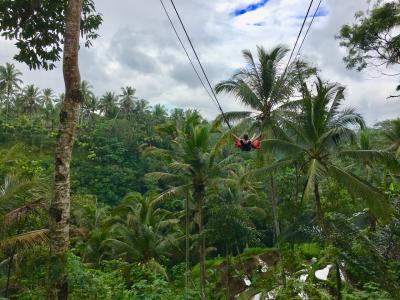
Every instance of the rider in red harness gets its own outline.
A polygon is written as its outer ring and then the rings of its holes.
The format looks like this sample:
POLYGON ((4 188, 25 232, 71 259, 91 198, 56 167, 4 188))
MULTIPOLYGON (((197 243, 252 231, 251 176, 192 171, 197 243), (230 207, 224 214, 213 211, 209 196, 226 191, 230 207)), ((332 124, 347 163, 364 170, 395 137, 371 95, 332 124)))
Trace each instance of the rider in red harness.
POLYGON ((240 149, 243 151, 250 151, 253 149, 257 150, 261 148, 260 135, 256 137, 255 135, 255 133, 251 139, 250 140, 247 134, 245 134, 242 139, 234 135, 233 135, 235 138, 235 147, 240 149))

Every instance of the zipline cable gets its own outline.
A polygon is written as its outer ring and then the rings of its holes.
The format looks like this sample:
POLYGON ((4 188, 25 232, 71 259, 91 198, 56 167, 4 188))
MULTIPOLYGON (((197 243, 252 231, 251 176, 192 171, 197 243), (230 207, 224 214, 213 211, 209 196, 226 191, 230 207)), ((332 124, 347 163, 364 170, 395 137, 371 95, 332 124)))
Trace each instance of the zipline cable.
POLYGON ((208 95, 211 99, 212 101, 216 101, 214 99, 206 87, 206 86, 202 79, 193 62, 181 38, 180 37, 178 32, 166 8, 163 2, 163 0, 159 0, 167 17, 174 32, 187 57, 197 77, 208 95))
POLYGON ((315 0, 311 0, 305 17, 304 18, 302 25, 300 30, 293 48, 289 59, 287 64, 284 70, 284 72, 282 78, 282 79, 285 77, 287 70, 289 66, 295 50, 296 48, 301 35, 304 28, 304 26, 306 22, 314 1, 315 0))
MULTIPOLYGON (((304 28, 304 26, 306 22, 313 4, 314 0, 311 0, 307 12, 305 16, 301 27, 299 32, 295 43, 290 55, 290 57, 284 70, 284 71, 280 77, 279 81, 277 82, 278 88, 278 92, 280 88, 286 81, 286 76, 288 68, 290 64, 295 50, 299 40, 304 28)), ((270 94, 270 97, 273 97, 276 89, 276 86, 275 83, 270 94)))
POLYGON ((231 125, 226 117, 214 90, 207 75, 198 55, 197 52, 194 47, 190 37, 188 33, 180 15, 177 9, 173 0, 170 0, 171 3, 178 18, 187 38, 194 53, 200 67, 202 71, 210 89, 215 99, 218 108, 221 112, 223 118, 229 129, 232 129, 231 125))
POLYGON ((315 19, 321 5, 322 1, 323 0, 319 0, 319 3, 315 11, 311 21, 306 32, 304 37, 303 38, 302 43, 301 43, 297 53, 296 56, 297 58, 300 54, 300 52, 306 39, 315 19))

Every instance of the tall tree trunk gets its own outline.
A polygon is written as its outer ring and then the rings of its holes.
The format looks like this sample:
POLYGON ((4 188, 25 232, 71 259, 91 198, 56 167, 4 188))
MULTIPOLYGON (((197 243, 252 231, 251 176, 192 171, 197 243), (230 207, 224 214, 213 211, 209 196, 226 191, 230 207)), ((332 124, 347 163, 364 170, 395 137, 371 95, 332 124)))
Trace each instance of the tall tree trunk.
POLYGON ((337 259, 335 262, 336 274, 337 294, 337 300, 341 300, 342 298, 342 294, 341 292, 342 288, 342 284, 340 268, 340 263, 337 259))
POLYGON ((227 243, 225 243, 226 251, 226 256, 227 268, 225 284, 226 285, 225 290, 226 288, 226 299, 231 299, 230 294, 230 256, 227 243))
MULTIPOLYGON (((13 249, 12 247, 11 255, 9 259, 8 269, 7 274, 7 280, 6 284, 5 297, 7 298, 8 296, 10 284, 11 275, 12 267, 13 261, 14 263, 15 256, 17 253, 17 245, 14 245, 13 249)), ((20 234, 21 232, 21 222, 22 222, 20 213, 18 213, 17 216, 17 226, 16 235, 20 234)))
MULTIPOLYGON (((5 115, 6 119, 5 117, 6 121, 5 119, 6 122, 4 123, 8 124, 8 119, 9 109, 11 94, 11 93, 8 89, 7 93, 6 108, 6 117, 5 115)), ((7 125, 6 129, 8 127, 7 125)))
POLYGON ((204 196, 202 192, 196 192, 196 196, 198 204, 199 224, 198 223, 199 229, 200 240, 199 253, 200 277, 200 292, 201 300, 205 300, 206 299, 205 292, 206 281, 205 279, 206 275, 205 260, 205 238, 203 235, 203 229, 204 215, 203 217, 204 196))
POLYGON ((185 262, 186 266, 185 279, 185 299, 188 300, 189 298, 188 290, 189 280, 190 265, 189 260, 190 251, 189 236, 189 194, 187 191, 185 202, 185 262))
POLYGON ((318 221, 322 229, 325 236, 328 234, 327 229, 325 225, 324 218, 324 213, 322 208, 320 195, 318 182, 316 181, 315 180, 314 187, 314 191, 316 204, 317 216, 318 221))
POLYGON ((275 181, 273 176, 272 174, 270 178, 271 188, 271 193, 272 211, 273 215, 274 233, 274 244, 276 243, 280 235, 280 228, 279 224, 278 211, 276 195, 276 190, 275 181))
POLYGON ((9 259, 7 274, 6 288, 5 293, 5 298, 8 298, 9 289, 10 285, 11 274, 12 266, 16 250, 16 248, 14 245, 12 252, 12 253, 9 259))
MULTIPOLYGON (((328 243, 333 244, 333 242, 330 237, 329 230, 324 220, 324 214, 321 203, 320 196, 319 186, 317 181, 315 181, 314 186, 314 191, 316 203, 317 213, 318 222, 319 222, 323 232, 323 234, 328 243)), ((342 298, 341 292, 342 288, 342 285, 340 271, 340 262, 337 258, 335 261, 336 277, 336 298, 337 300, 341 300, 342 298)))
POLYGON ((60 124, 55 152, 55 163, 54 194, 49 211, 49 233, 50 261, 48 279, 48 299, 54 300, 59 300, 68 299, 68 280, 66 272, 66 254, 69 244, 70 193, 70 164, 75 135, 76 126, 79 118, 80 107, 82 100, 82 96, 80 90, 80 76, 78 62, 79 41, 80 33, 80 19, 83 0, 69 0, 66 15, 66 27, 64 37, 63 71, 65 86, 65 99, 63 102, 60 117, 60 124))

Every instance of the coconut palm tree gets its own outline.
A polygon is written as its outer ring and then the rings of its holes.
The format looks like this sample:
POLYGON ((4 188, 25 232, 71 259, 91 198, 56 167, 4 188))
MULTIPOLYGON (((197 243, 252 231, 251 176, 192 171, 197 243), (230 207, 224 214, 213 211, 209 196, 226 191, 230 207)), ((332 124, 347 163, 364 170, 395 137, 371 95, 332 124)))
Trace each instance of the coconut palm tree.
MULTIPOLYGON (((230 121, 249 119, 260 130, 271 129, 276 128, 278 114, 274 112, 281 104, 291 98, 299 84, 299 72, 304 79, 315 73, 315 69, 309 68, 308 65, 300 61, 290 64, 286 71, 283 67, 283 62, 289 51, 287 47, 278 46, 268 51, 263 47, 257 46, 258 59, 257 63, 250 50, 242 50, 243 56, 247 63, 245 67, 236 72, 231 79, 223 81, 217 84, 215 88, 217 93, 225 92, 231 94, 245 106, 250 109, 246 111, 229 112, 225 113, 225 118, 230 121)), ((217 119, 221 122, 225 119, 221 116, 217 119)))
MULTIPOLYGON (((215 89, 218 94, 224 92, 232 94, 245 106, 250 110, 246 111, 227 112, 224 116, 219 116, 216 121, 216 125, 224 120, 231 121, 241 120, 252 125, 257 130, 264 133, 264 137, 280 134, 280 120, 282 113, 281 105, 291 97, 299 85, 299 74, 306 78, 315 72, 315 69, 309 68, 308 65, 300 61, 290 64, 286 70, 283 67, 283 61, 290 50, 282 46, 275 47, 269 52, 262 47, 258 46, 258 59, 257 63, 250 50, 244 50, 243 55, 248 65, 234 74, 230 80, 223 81, 216 85, 215 89)), ((271 190, 271 198, 273 210, 274 230, 276 239, 279 238, 280 232, 277 211, 277 202, 275 190, 275 180, 274 175, 272 172, 268 179, 268 184, 271 190)), ((273 161, 272 156, 264 162, 273 161)))
POLYGON ((321 202, 320 185, 325 178, 332 177, 345 187, 353 196, 363 198, 376 216, 385 217, 389 211, 385 196, 378 190, 362 179, 342 168, 335 163, 335 158, 340 146, 355 134, 351 127, 357 125, 364 127, 363 118, 353 109, 340 110, 344 96, 345 88, 337 84, 324 83, 319 77, 315 83, 315 96, 311 93, 305 85, 303 89, 304 99, 294 103, 298 108, 298 115, 285 121, 285 126, 288 133, 287 139, 269 139, 265 141, 266 146, 282 151, 292 157, 300 158, 307 176, 307 180, 302 197, 308 199, 313 192, 314 194, 318 221, 324 232, 328 233, 324 220, 324 214, 321 202))
POLYGON ((128 86, 129 87, 121 88, 122 92, 122 94, 118 97, 120 97, 119 106, 121 111, 123 115, 126 119, 130 119, 131 114, 134 112, 135 108, 135 100, 136 102, 137 98, 135 95, 136 91, 137 90, 133 88, 128 86))
POLYGON ((139 99, 141 100, 136 101, 135 110, 139 115, 142 115, 148 112, 150 108, 149 106, 149 102, 148 101, 144 99, 139 99))
POLYGON ((98 104, 97 99, 92 90, 92 85, 87 81, 83 80, 81 83, 81 89, 83 100, 81 108, 81 116, 80 123, 82 123, 84 119, 91 120, 92 120, 98 107, 98 104))
POLYGON ((396 157, 400 159, 400 119, 397 119, 392 121, 387 132, 384 132, 384 137, 385 135, 386 140, 389 144, 389 151, 393 151, 394 152, 396 157))
POLYGON ((101 113, 107 118, 112 118, 116 116, 117 112, 117 105, 118 99, 114 92, 106 92, 100 99, 98 107, 101 113))
POLYGON ((54 103, 54 98, 55 98, 53 90, 49 88, 45 88, 47 89, 42 90, 42 93, 40 97, 40 105, 42 109, 47 126, 53 131, 54 127, 55 118, 56 110, 54 103))
POLYGON ((173 252, 177 249, 176 245, 178 237, 177 225, 179 221, 171 212, 156 207, 156 201, 150 197, 145 198, 135 192, 122 199, 123 204, 113 210, 111 219, 106 222, 106 227, 108 227, 108 238, 102 243, 102 247, 106 250, 105 256, 109 255, 112 257, 119 257, 123 258, 129 262, 139 261, 143 261, 147 262, 153 259, 158 260, 163 256, 173 256, 173 252))
POLYGON ((196 202, 197 210, 197 219, 198 231, 200 239, 199 246, 200 280, 200 289, 201 299, 205 299, 205 280, 206 276, 205 261, 205 253, 204 218, 204 210, 207 194, 211 187, 234 184, 235 180, 223 179, 220 176, 226 168, 226 165, 230 163, 230 157, 220 161, 216 161, 216 156, 220 148, 220 143, 213 144, 211 132, 208 125, 203 124, 198 114, 194 113, 189 113, 183 122, 178 120, 176 126, 174 126, 176 137, 172 144, 172 149, 168 150, 151 149, 154 153, 169 159, 168 172, 152 172, 147 176, 164 182, 172 187, 163 192, 156 200, 161 201, 166 198, 178 195, 186 197, 190 192, 196 202))
POLYGON ((4 102, 6 106, 6 119, 7 119, 10 106, 11 102, 11 98, 15 92, 21 89, 22 80, 19 77, 23 75, 18 69, 16 69, 14 65, 7 62, 5 66, 0 66, 0 90, 4 92, 5 98, 4 102))
POLYGON ((6 289, 5 293, 7 298, 10 284, 11 272, 15 256, 22 253, 25 249, 30 249, 35 246, 46 244, 48 240, 47 235, 49 230, 45 229, 28 228, 25 224, 31 213, 41 211, 46 213, 46 203, 45 199, 47 192, 45 185, 41 180, 35 179, 22 179, 15 176, 6 176, 3 183, 0 187, 0 242, 0 251, 7 257, 6 261, 8 266, 6 289))
POLYGON ((43 90, 42 89, 42 93, 40 97, 41 106, 45 108, 53 105, 54 97, 54 93, 52 89, 51 88, 47 88, 43 90))
POLYGON ((31 116, 36 112, 37 112, 40 106, 39 102, 41 97, 39 88, 34 86, 35 85, 27 85, 23 90, 22 94, 20 98, 20 104, 23 111, 24 112, 31 116))
MULTIPOLYGON (((366 175, 367 181, 372 182, 374 169, 377 164, 379 164, 387 168, 387 169, 395 174, 400 171, 400 163, 398 160, 392 150, 397 148, 392 145, 388 149, 384 150, 373 149, 371 144, 370 137, 370 132, 366 130, 362 130, 359 135, 359 143, 356 147, 356 149, 346 150, 340 152, 340 156, 346 156, 358 160, 362 164, 363 170, 366 175)), ((393 132, 385 132, 385 135, 393 138, 393 132)))

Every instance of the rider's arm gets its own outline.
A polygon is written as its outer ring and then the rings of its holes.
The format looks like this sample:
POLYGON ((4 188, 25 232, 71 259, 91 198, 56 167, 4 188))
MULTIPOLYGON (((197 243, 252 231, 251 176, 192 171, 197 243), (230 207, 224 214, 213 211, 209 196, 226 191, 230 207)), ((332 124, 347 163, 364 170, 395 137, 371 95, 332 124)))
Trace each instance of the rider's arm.
POLYGON ((232 133, 231 133, 233 137, 237 140, 240 140, 240 138, 234 134, 232 133))

